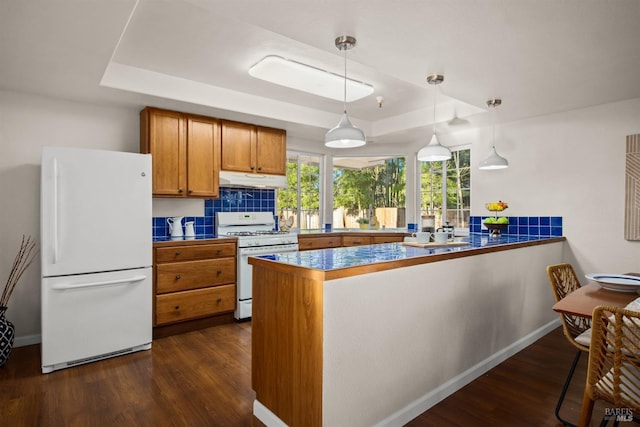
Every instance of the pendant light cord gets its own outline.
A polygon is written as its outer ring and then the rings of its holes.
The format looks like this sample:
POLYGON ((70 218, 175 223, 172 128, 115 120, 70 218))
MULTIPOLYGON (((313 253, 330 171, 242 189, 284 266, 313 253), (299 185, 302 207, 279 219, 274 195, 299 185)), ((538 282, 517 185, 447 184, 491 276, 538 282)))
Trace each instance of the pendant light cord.
POLYGON ((344 113, 346 114, 347 111, 346 106, 347 83, 347 50, 345 45, 344 48, 344 97, 344 113))
POLYGON ((493 108, 492 120, 493 134, 492 142, 492 146, 495 150, 495 119, 496 109, 495 100, 492 106, 493 108))
POLYGON ((437 88, 437 84, 434 84, 434 93, 433 120, 433 129, 434 136, 436 133, 436 104, 437 88))

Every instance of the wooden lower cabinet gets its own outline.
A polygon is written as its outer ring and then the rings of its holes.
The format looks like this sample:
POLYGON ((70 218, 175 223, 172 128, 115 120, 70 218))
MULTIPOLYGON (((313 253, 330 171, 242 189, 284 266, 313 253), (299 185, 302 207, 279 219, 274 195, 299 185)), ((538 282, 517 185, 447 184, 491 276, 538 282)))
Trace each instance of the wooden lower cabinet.
POLYGON ((396 243, 403 242, 405 237, 404 235, 388 236, 378 236, 374 235, 373 237, 372 235, 372 244, 396 243))
POLYGON ((221 243, 181 242, 173 245, 164 243, 154 247, 154 326, 160 326, 231 313, 235 310, 236 298, 236 240, 227 240, 221 243))
POLYGON ((307 250, 320 249, 333 248, 342 246, 342 238, 340 235, 326 236, 317 236, 311 235, 305 236, 299 235, 298 238, 299 251, 307 250))
POLYGON ((157 295, 156 300, 156 322, 158 325, 193 319, 231 311, 235 310, 236 292, 236 288, 235 284, 200 289, 157 295))
POLYGON ((364 235, 360 233, 356 236, 350 235, 345 235, 342 237, 343 247, 353 246, 368 245, 372 244, 372 237, 368 235, 364 235))
POLYGON ((402 242, 409 233, 395 232, 355 232, 335 232, 328 234, 302 234, 298 236, 299 251, 320 249, 377 244, 402 242))

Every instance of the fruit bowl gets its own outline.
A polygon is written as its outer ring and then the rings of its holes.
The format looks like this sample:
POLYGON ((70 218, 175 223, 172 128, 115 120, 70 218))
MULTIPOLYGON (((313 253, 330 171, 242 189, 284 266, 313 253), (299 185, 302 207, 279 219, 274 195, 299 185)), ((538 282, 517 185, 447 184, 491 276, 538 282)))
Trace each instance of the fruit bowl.
POLYGON ((490 230, 490 234, 493 235, 500 235, 502 230, 506 229, 507 228, 509 224, 507 223, 486 223, 486 222, 482 224, 484 224, 486 228, 490 230))
POLYGON ((508 204, 504 202, 500 201, 496 202, 486 203, 485 206, 488 211, 495 212, 499 212, 504 210, 508 208, 508 204))

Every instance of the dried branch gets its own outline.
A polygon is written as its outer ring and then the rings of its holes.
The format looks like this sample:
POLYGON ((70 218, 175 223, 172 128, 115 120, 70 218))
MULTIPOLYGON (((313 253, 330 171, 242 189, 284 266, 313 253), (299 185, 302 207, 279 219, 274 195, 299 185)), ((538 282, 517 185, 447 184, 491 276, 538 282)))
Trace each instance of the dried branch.
POLYGON ((23 234, 21 245, 12 265, 10 272, 1 297, 0 298, 0 307, 6 307, 11 296, 18 282, 26 270, 31 264, 37 254, 35 250, 36 243, 32 240, 31 236, 25 238, 23 234))

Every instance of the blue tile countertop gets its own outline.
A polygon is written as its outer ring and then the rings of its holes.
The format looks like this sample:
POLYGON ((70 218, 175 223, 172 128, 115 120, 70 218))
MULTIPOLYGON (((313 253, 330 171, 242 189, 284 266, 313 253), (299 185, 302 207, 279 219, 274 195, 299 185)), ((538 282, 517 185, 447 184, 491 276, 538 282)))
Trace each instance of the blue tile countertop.
POLYGON ((447 254, 463 256, 471 255, 479 249, 497 247, 501 246, 507 250, 512 245, 532 243, 543 243, 564 240, 564 238, 552 237, 514 235, 504 235, 495 237, 478 233, 472 233, 467 237, 456 239, 456 241, 469 242, 469 246, 434 248, 425 248, 410 246, 406 246, 401 243, 393 243, 314 250, 257 256, 260 258, 299 267, 307 268, 316 270, 327 271, 393 261, 397 261, 433 255, 447 254))
MULTIPOLYGON (((195 241, 211 239, 215 239, 219 237, 213 234, 201 234, 191 238, 185 237, 176 238, 172 238, 169 236, 157 236, 153 238, 153 243, 160 242, 172 242, 195 241)), ((228 236, 224 236, 224 238, 228 238, 228 236)))

